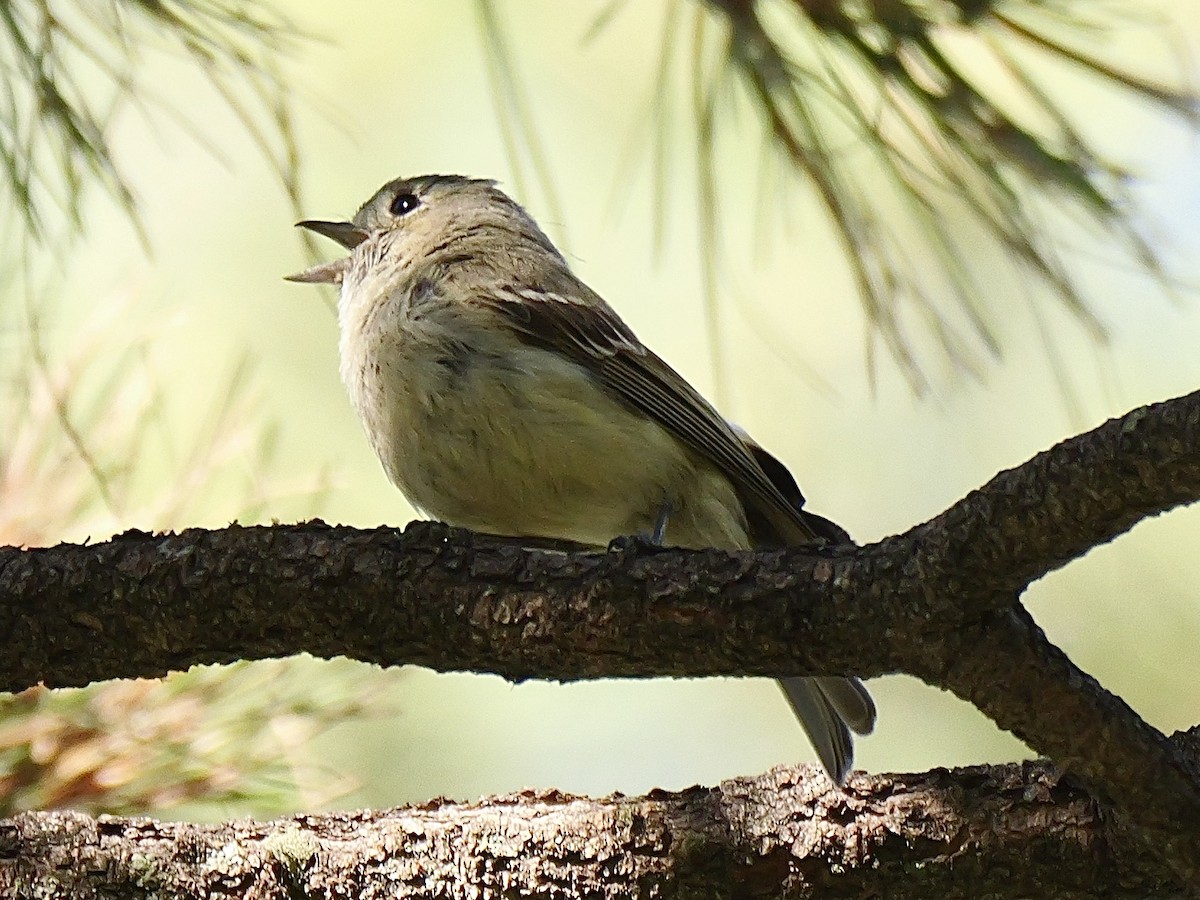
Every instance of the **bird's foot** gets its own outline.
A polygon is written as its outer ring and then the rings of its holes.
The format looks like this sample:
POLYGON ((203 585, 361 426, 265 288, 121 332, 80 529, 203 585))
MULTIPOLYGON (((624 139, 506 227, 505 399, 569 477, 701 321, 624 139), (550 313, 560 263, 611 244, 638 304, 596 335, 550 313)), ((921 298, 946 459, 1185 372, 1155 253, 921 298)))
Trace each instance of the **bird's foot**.
POLYGON ((631 535, 623 535, 613 539, 609 544, 609 551, 623 551, 658 550, 663 549, 666 531, 670 517, 675 511, 674 506, 669 500, 665 500, 660 507, 653 529, 649 532, 638 532, 631 535))

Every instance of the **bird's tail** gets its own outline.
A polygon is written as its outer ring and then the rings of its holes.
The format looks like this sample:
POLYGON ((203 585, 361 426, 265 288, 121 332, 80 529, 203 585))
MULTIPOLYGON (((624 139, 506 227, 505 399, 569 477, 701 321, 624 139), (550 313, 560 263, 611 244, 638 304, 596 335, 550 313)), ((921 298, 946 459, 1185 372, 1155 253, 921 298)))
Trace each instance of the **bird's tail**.
POLYGON ((794 710, 829 776, 838 786, 843 785, 853 763, 853 747, 851 731, 863 735, 870 733, 875 724, 876 712, 873 701, 862 682, 856 677, 796 677, 780 679, 779 684, 794 710))
MULTIPOLYGON (((876 717, 875 706, 863 683, 854 677, 793 677, 780 679, 779 683, 816 750, 826 772, 839 786, 843 784, 853 764, 853 746, 851 731, 864 735, 872 732, 876 717)), ((834 522, 804 509, 804 498, 795 480, 787 468, 739 427, 730 423, 731 427, 790 508, 790 517, 784 520, 755 505, 751 497, 742 497, 748 520, 749 539, 752 545, 775 546, 823 541, 836 545, 853 543, 848 533, 834 522)))

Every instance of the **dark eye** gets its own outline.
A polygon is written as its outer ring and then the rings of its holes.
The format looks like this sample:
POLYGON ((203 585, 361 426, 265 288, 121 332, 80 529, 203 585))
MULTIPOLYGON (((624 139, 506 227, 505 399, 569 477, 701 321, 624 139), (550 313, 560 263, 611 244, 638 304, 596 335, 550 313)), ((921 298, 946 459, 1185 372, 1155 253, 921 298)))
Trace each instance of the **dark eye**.
POLYGON ((414 194, 410 193, 400 193, 395 196, 392 201, 389 208, 391 213, 398 217, 403 216, 410 212, 418 206, 420 202, 418 197, 414 194))

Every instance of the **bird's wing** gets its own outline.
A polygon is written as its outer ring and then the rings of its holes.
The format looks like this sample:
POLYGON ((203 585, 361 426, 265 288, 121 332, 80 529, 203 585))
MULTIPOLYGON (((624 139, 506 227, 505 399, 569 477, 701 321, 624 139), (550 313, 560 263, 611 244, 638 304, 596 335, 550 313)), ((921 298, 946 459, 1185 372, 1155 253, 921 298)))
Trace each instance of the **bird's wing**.
POLYGON ((691 449, 709 461, 732 481, 746 508, 753 536, 768 543, 804 543, 818 538, 819 530, 812 527, 801 509, 803 498, 789 473, 782 485, 775 484, 754 453, 712 406, 672 368, 642 344, 617 314, 585 285, 573 279, 569 290, 554 292, 512 285, 477 300, 497 311, 522 339, 566 356, 590 372, 603 387, 615 397, 659 423, 691 449))

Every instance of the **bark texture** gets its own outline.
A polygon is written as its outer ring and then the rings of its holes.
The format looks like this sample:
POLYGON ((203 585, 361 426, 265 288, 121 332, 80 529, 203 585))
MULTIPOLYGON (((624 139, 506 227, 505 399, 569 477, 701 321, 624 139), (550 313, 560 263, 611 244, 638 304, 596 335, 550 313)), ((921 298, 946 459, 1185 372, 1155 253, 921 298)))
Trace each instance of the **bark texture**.
POLYGON ((527 896, 562 898, 686 897, 690 898, 823 897, 954 898, 1134 897, 1183 895, 1180 883, 1162 877, 1141 856, 1128 854, 1111 818, 1078 786, 1045 763, 895 776, 855 776, 844 794, 833 789, 815 767, 781 768, 707 789, 595 800, 552 792, 526 792, 465 804, 445 802, 380 812, 298 816, 274 822, 197 825, 61 813, 26 814, 0 824, 0 896, 22 900, 84 897, 261 898, 491 898, 527 896))

